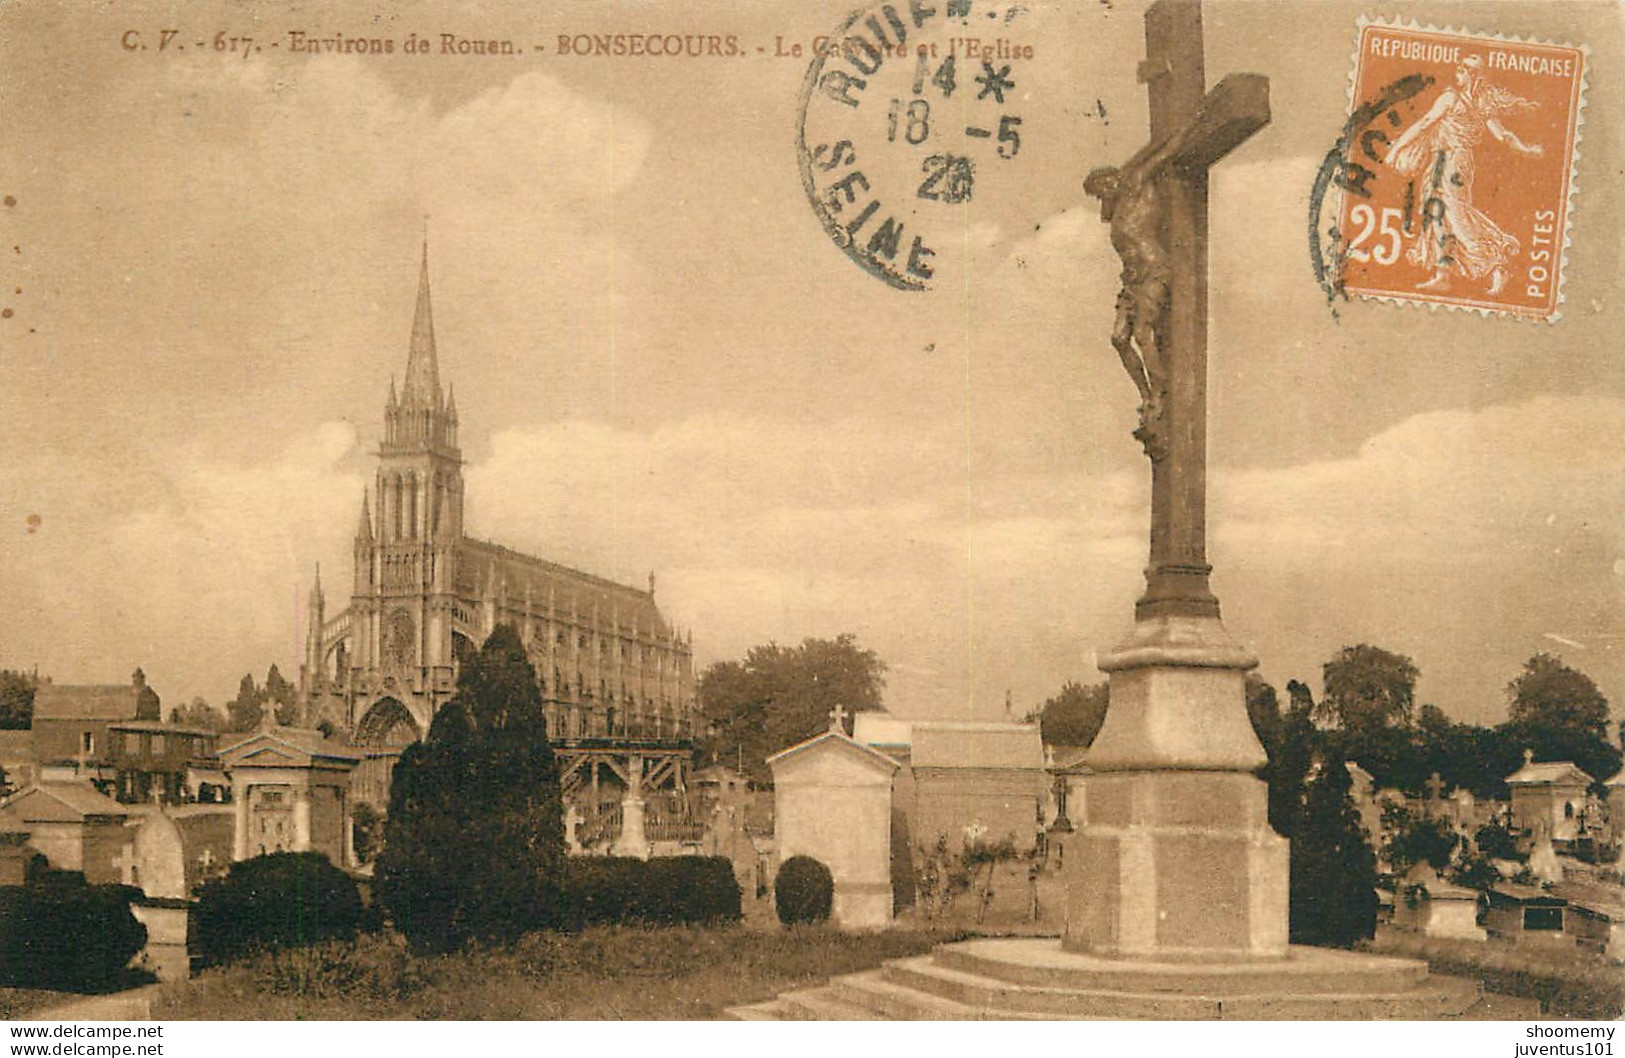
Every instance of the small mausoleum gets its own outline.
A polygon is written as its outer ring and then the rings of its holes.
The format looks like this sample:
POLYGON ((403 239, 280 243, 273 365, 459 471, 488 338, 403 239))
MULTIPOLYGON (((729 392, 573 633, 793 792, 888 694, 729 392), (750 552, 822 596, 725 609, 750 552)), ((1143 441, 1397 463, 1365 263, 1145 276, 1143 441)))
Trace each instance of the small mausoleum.
POLYGON ((1571 761, 1534 762, 1532 750, 1525 750, 1525 765, 1504 780, 1510 791, 1513 829, 1533 836, 1544 829, 1557 844, 1572 842, 1581 836, 1581 820, 1586 801, 1586 791, 1592 780, 1590 776, 1571 761))
POLYGON ((276 851, 319 851, 340 867, 355 863, 351 845, 349 788, 350 775, 363 756, 353 748, 325 737, 317 731, 289 727, 271 727, 257 731, 218 751, 222 766, 230 777, 235 818, 234 860, 241 860, 276 851))
POLYGON ((843 727, 844 713, 838 706, 832 713, 830 730, 767 758, 774 780, 777 866, 796 855, 807 855, 826 865, 834 879, 833 921, 844 928, 883 928, 892 922, 891 845, 892 783, 899 766, 892 758, 847 736, 843 727))
POLYGON ((120 863, 128 841, 124 826, 130 812, 127 807, 98 792, 87 782, 41 782, 23 790, 0 805, 0 827, 28 833, 27 844, 45 856, 52 868, 82 872, 89 884, 115 884, 122 881, 120 863))

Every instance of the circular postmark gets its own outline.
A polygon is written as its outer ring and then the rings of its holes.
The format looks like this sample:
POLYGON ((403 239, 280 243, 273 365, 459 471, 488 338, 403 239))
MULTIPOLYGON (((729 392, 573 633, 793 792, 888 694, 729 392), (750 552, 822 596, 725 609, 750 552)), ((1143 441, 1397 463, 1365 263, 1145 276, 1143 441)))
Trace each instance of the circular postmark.
POLYGON ((802 87, 797 128, 798 165, 806 196, 830 239, 862 269, 898 290, 926 291, 942 272, 938 252, 985 181, 998 179, 1004 169, 1021 165, 1024 132, 1020 84, 1023 63, 1033 58, 1033 45, 1007 33, 1022 10, 1019 6, 978 4, 973 0, 896 0, 855 11, 834 33, 811 42, 813 57, 802 87), (970 31, 992 24, 994 36, 969 36, 970 31))
MULTIPOLYGON (((1433 78, 1420 74, 1409 74, 1383 87, 1371 98, 1357 105, 1317 172, 1309 200, 1308 237, 1311 266, 1316 280, 1330 301, 1346 297, 1345 270, 1351 256, 1363 252, 1345 230, 1345 196, 1356 200, 1372 198, 1391 138, 1389 126, 1398 126, 1402 120, 1400 108, 1433 85, 1433 78), (1338 193, 1327 194, 1335 187, 1338 193)), ((1408 227, 1415 222, 1411 213, 1400 219, 1408 227)), ((1412 195, 1411 210, 1417 206, 1412 195)))

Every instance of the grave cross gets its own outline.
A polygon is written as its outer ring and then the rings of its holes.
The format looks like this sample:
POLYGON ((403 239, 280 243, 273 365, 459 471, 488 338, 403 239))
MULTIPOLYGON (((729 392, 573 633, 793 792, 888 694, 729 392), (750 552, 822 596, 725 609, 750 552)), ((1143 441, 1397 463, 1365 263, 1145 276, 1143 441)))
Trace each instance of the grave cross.
POLYGON ((1152 462, 1152 509, 1147 590, 1135 606, 1138 620, 1169 616, 1218 617, 1218 602, 1209 589, 1205 545, 1207 252, 1208 169, 1269 121, 1269 79, 1256 74, 1234 74, 1206 93, 1200 0, 1158 0, 1146 13, 1146 60, 1139 65, 1139 79, 1149 87, 1150 142, 1122 166, 1095 170, 1085 181, 1086 192, 1102 200, 1102 218, 1110 222, 1112 245, 1123 260, 1123 284, 1112 341, 1141 394, 1140 425, 1136 432, 1152 462))
POLYGON ((845 733, 844 721, 847 714, 842 705, 838 703, 832 708, 829 714, 831 724, 829 730, 845 733))

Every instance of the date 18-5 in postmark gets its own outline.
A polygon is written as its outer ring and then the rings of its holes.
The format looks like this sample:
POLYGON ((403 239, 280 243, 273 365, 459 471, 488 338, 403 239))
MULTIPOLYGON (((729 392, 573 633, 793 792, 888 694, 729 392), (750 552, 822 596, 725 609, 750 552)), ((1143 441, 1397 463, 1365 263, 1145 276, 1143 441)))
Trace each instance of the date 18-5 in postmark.
POLYGON ((1033 45, 1003 34, 1022 30, 1020 4, 979 0, 893 0, 856 11, 837 31, 814 42, 814 56, 803 85, 798 126, 798 162, 806 196, 828 235, 854 263, 892 288, 915 291, 928 290, 946 263, 938 252, 964 222, 963 211, 981 196, 986 182, 1004 179, 1023 166, 1024 68, 1033 57, 1033 45))
POLYGON ((1560 313, 1575 165, 1584 102, 1587 50, 1584 46, 1520 40, 1485 34, 1370 21, 1360 25, 1352 88, 1350 121, 1317 182, 1312 222, 1321 225, 1314 242, 1316 272, 1329 292, 1386 300, 1434 304, 1553 321, 1560 313), (1324 198, 1330 186, 1342 194, 1324 198))

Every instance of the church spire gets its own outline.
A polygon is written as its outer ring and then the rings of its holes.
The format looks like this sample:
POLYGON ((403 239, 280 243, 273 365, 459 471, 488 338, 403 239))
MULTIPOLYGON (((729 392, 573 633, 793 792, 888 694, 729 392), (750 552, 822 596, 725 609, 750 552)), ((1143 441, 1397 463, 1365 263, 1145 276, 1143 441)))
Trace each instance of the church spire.
POLYGON ((369 541, 373 538, 369 497, 363 489, 363 505, 360 517, 360 524, 358 530, 358 539, 369 541))
POLYGON ((441 402, 432 315, 427 255, 427 239, 425 238, 422 251, 419 287, 409 349, 409 356, 402 398, 404 404, 437 407, 441 402))

